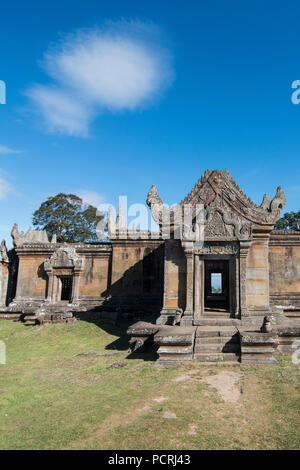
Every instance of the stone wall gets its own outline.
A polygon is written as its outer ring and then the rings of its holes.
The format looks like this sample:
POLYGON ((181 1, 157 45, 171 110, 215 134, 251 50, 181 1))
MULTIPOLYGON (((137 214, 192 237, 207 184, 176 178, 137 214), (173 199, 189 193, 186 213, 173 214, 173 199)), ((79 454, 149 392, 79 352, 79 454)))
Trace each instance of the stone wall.
POLYGON ((135 240, 125 239, 114 239, 112 243, 111 277, 108 290, 109 295, 108 306, 112 308, 117 308, 121 310, 129 310, 145 312, 159 312, 162 307, 164 275, 164 246, 162 240, 147 240, 139 239, 135 240))
POLYGON ((269 246, 269 260, 270 282, 270 304, 292 309, 300 308, 300 231, 281 231, 272 231, 269 246))
MULTIPOLYGON (((161 240, 121 240, 115 239, 111 243, 89 244, 71 244, 67 245, 76 255, 80 260, 80 270, 78 274, 78 283, 76 299, 76 304, 88 308, 100 308, 109 310, 149 312, 159 312, 162 307, 163 287, 163 269, 164 248, 161 240)), ((13 307, 18 308, 23 305, 30 306, 40 305, 47 297, 49 302, 49 279, 50 271, 45 271, 44 262, 50 259, 56 251, 64 250, 65 245, 54 243, 43 244, 23 244, 15 249, 19 262, 16 290, 13 307)), ((56 276, 56 267, 52 273, 56 276)))
POLYGON ((16 300, 28 300, 41 301, 45 299, 47 286, 47 277, 43 265, 44 262, 47 257, 47 253, 37 253, 33 250, 26 250, 25 248, 21 250, 17 250, 17 254, 19 258, 19 264, 17 280, 16 296, 16 300))
POLYGON ((248 310, 253 312, 266 309, 267 311, 269 308, 269 277, 268 254, 268 238, 264 237, 260 238, 260 234, 254 234, 254 239, 251 243, 246 262, 247 269, 246 278, 246 282, 247 304, 248 310))
POLYGON ((165 243, 165 256, 164 265, 165 275, 164 298, 164 308, 176 309, 177 308, 185 309, 186 305, 186 276, 187 272, 186 259, 180 240, 167 240, 165 243))

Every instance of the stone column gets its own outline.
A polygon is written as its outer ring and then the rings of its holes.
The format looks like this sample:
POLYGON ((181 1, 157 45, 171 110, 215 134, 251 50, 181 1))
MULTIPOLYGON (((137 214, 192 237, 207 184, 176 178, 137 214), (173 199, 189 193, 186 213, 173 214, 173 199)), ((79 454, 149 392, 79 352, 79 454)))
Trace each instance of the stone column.
POLYGON ((8 272, 9 274, 8 262, 2 261, 0 261, 0 307, 5 307, 6 305, 6 301, 8 285, 8 272))
POLYGON ((193 296, 194 290, 194 261, 193 242, 182 242, 182 244, 186 258, 186 306, 183 317, 181 321, 181 325, 193 325, 194 304, 194 300, 193 296))
POLYGON ((50 303, 53 302, 53 285, 54 279, 53 272, 52 270, 50 271, 46 271, 46 272, 48 276, 47 296, 46 301, 50 303))
POLYGON ((194 261, 195 265, 195 273, 194 296, 195 300, 194 315, 194 325, 197 325, 204 313, 204 260, 197 254, 194 261))
POLYGON ((238 255, 237 255, 234 260, 235 264, 235 313, 235 318, 239 318, 240 308, 240 271, 240 261, 238 255))
POLYGON ((241 318, 249 316, 247 305, 247 257, 250 245, 250 242, 242 242, 241 240, 240 245, 240 310, 241 318))
POLYGON ((72 303, 75 303, 78 299, 79 285, 79 281, 80 271, 75 271, 74 274, 73 278, 72 295, 72 303))
POLYGON ((60 284, 60 280, 57 275, 53 275, 52 292, 52 303, 55 303, 59 301, 60 299, 60 287, 59 282, 60 284))

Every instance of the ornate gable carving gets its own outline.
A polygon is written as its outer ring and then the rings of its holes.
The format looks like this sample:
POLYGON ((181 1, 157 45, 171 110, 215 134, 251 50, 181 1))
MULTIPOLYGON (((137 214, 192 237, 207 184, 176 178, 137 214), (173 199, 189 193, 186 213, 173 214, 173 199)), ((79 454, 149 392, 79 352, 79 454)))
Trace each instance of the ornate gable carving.
POLYGON ((83 259, 76 251, 73 247, 67 245, 57 249, 44 263, 45 271, 49 271, 55 268, 71 268, 75 270, 81 270, 83 267, 83 259))
POLYGON ((216 211, 212 217, 209 223, 207 223, 205 229, 204 234, 204 238, 207 239, 213 238, 222 239, 226 239, 231 235, 227 229, 222 217, 220 213, 216 211))
MULTIPOLYGON (((147 197, 147 203, 151 208, 152 214, 155 221, 162 226, 165 220, 169 220, 171 225, 176 225, 176 217, 183 217, 183 208, 188 204, 192 209, 193 221, 195 222, 198 209, 200 207, 204 208, 205 239, 218 240, 222 239, 227 240, 246 240, 251 238, 254 225, 274 225, 277 220, 280 216, 282 208, 286 205, 286 199, 284 193, 280 187, 277 188, 276 194, 272 201, 265 195, 262 203, 259 207, 251 201, 242 191, 227 171, 215 170, 214 171, 206 170, 195 186, 185 199, 171 209, 164 206, 155 186, 153 185, 150 190, 147 197)), ((194 226, 193 230, 198 230, 194 226)))

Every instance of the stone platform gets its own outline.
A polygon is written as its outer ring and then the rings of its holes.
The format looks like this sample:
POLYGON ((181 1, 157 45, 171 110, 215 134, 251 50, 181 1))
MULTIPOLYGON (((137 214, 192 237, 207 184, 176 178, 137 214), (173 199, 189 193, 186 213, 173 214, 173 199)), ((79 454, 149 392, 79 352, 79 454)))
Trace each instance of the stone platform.
POLYGON ((294 344, 296 340, 300 340, 300 326, 284 318, 277 318, 270 332, 262 333, 256 321, 241 322, 241 320, 212 318, 204 318, 200 326, 177 326, 161 325, 144 322, 137 322, 128 329, 127 334, 131 337, 130 341, 131 349, 142 352, 145 345, 155 344, 158 348, 158 358, 156 362, 157 366, 171 366, 185 363, 189 361, 196 360, 202 363, 220 362, 233 363, 239 362, 246 364, 277 365, 276 356, 294 352, 294 344))

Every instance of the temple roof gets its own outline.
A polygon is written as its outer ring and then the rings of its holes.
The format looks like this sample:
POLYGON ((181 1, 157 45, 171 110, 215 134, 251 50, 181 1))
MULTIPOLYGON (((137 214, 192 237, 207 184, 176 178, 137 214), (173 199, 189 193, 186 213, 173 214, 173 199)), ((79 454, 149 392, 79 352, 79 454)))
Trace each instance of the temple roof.
POLYGON ((159 219, 159 212, 165 214, 169 210, 176 211, 188 204, 194 207, 199 205, 203 205, 207 214, 207 220, 210 219, 213 212, 219 211, 222 215, 225 222, 231 220, 235 217, 246 220, 251 223, 261 225, 273 225, 280 216, 282 208, 286 205, 286 199, 284 193, 280 186, 277 189, 275 196, 272 200, 265 194, 261 205, 257 205, 248 197, 245 194, 237 184, 227 170, 206 170, 204 174, 198 181, 185 199, 172 209, 168 209, 164 206, 154 184, 148 193, 147 202, 151 208, 154 219, 157 223, 159 219))

